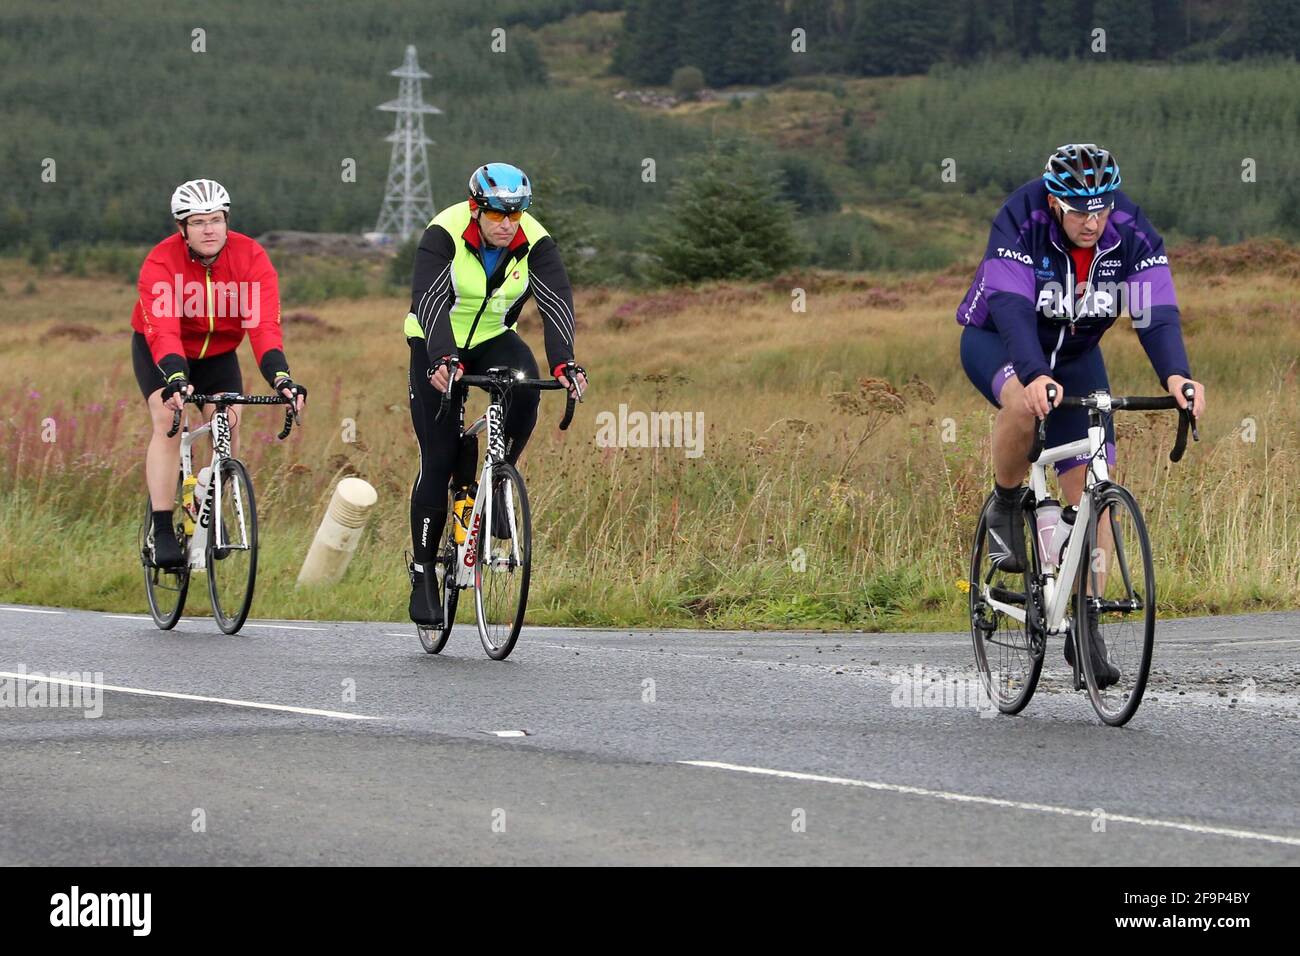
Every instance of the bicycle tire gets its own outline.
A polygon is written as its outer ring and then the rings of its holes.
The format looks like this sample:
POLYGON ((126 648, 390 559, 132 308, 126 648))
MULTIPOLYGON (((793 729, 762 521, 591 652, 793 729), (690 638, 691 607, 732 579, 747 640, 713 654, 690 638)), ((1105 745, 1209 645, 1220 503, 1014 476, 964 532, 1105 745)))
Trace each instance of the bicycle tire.
POLYGON ((423 649, 430 654, 439 654, 445 646, 452 632, 460 588, 448 582, 448 578, 454 579, 456 555, 454 540, 449 538, 449 542, 435 561, 436 566, 425 571, 424 582, 426 600, 432 608, 436 603, 443 608, 443 625, 439 628, 427 628, 417 624, 417 632, 423 649), (441 565, 444 570, 441 583, 439 582, 436 565, 441 565))
POLYGON ((152 503, 150 497, 146 495, 143 521, 139 537, 139 544, 143 569, 146 594, 152 618, 159 629, 166 630, 173 629, 183 614, 190 581, 190 569, 188 563, 188 538, 184 531, 183 525, 176 522, 180 486, 178 481, 178 494, 173 512, 173 522, 186 562, 180 569, 163 569, 152 564, 152 503), (163 581, 175 578, 175 584, 164 587, 163 581), (169 592, 175 596, 169 599, 163 596, 169 592))
POLYGON ((968 577, 968 598, 971 622, 971 632, 977 667, 985 693, 1000 712, 1011 715, 1021 712, 1031 700, 1040 679, 1044 655, 1042 641, 1035 642, 1031 621, 1035 613, 1036 590, 1031 585, 1037 570, 1035 544, 1026 531, 1032 518, 1027 514, 1021 531, 1026 534, 1027 565, 1025 571, 1017 575, 995 572, 994 580, 1002 580, 996 576, 1001 574, 1009 582, 1018 576, 1024 590, 1019 592, 1026 606, 1026 622, 1019 627, 1001 627, 1004 620, 1019 624, 1013 618, 988 606, 984 597, 985 559, 987 514, 994 498, 990 493, 981 511, 975 534, 968 577), (998 646, 999 669, 994 672, 989 661, 989 644, 998 646), (1017 666, 1022 673, 1012 671, 1010 665, 1012 657, 1021 658, 1017 666), (990 640, 990 635, 1002 634, 1001 641, 990 640))
POLYGON ((493 464, 489 479, 490 488, 481 490, 486 494, 494 494, 498 488, 508 488, 514 516, 511 539, 495 538, 486 516, 478 533, 478 553, 474 568, 476 620, 481 641, 488 656, 496 661, 507 658, 517 642, 526 610, 531 568, 531 527, 528 501, 522 477, 514 466, 505 461, 493 464), (508 611, 509 619, 494 621, 489 618, 505 618, 508 611), (508 592, 517 587, 516 597, 508 592))
POLYGON ((1085 533, 1085 561, 1080 569, 1076 583, 1078 607, 1097 606, 1101 634, 1108 658, 1121 674, 1120 681, 1105 688, 1098 687, 1092 653, 1085 651, 1094 639, 1088 613, 1076 614, 1076 626, 1079 630, 1078 655, 1090 701, 1101 720, 1109 726, 1122 726, 1132 718, 1141 703, 1149 675, 1153 651, 1156 608, 1156 581, 1149 537, 1141 511, 1134 496, 1123 486, 1108 482, 1092 490, 1094 506, 1085 533), (1124 584, 1122 591, 1108 591, 1099 597, 1089 597, 1089 584, 1097 549, 1098 529, 1103 511, 1107 514, 1112 536, 1112 548, 1104 583, 1094 583, 1093 591, 1102 590, 1115 580, 1115 570, 1119 571, 1124 584), (1122 507, 1132 520, 1126 534, 1121 532, 1115 519, 1117 507, 1122 507), (1132 561, 1131 543, 1135 540, 1140 551, 1141 580, 1134 574, 1139 566, 1132 561), (1140 601, 1140 607, 1129 611, 1104 609, 1133 601, 1140 601), (1124 626, 1136 623, 1128 615, 1141 611, 1140 623, 1126 630, 1124 626), (1126 594, 1124 598, 1112 599, 1112 593, 1126 594), (1127 597, 1140 589, 1141 597, 1127 597))
MULTIPOLYGON (((209 512, 211 519, 205 555, 209 592, 214 617, 222 632, 232 636, 242 628, 250 611, 254 593, 258 554, 258 526, 253 486, 245 465, 237 459, 228 458, 221 461, 220 476, 214 475, 213 481, 231 481, 231 489, 222 488, 222 508, 236 506, 240 500, 233 494, 235 485, 239 487, 245 514, 245 537, 240 547, 217 549, 218 528, 226 522, 224 516, 209 512), (232 564, 228 571, 226 563, 239 550, 247 553, 247 569, 241 585, 240 574, 232 564), (224 600, 220 592, 222 583, 228 580, 235 586, 234 600, 224 600), (227 604, 235 613, 227 613, 227 604)), ((238 534, 237 524, 224 536, 228 544, 231 540, 230 534, 238 534)))

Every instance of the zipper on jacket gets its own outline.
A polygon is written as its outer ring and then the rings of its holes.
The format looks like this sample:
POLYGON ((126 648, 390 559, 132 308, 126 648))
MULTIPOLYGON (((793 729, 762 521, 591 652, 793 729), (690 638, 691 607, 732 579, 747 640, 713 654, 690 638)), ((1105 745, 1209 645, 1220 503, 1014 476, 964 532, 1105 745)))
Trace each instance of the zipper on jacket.
POLYGON ((1099 261, 1111 252, 1118 248, 1121 243, 1117 242, 1115 245, 1103 251, 1094 251, 1094 255, 1090 264, 1085 294, 1092 293, 1093 277, 1099 261))
MULTIPOLYGON (((1066 300, 1065 305, 1068 310, 1070 328, 1072 333, 1076 319, 1075 314, 1075 286, 1073 270, 1073 260, 1070 254, 1059 246, 1053 239, 1051 244, 1063 255, 1066 265, 1066 300)), ((1058 340, 1057 351, 1061 346, 1058 340)), ((1055 355, 1054 351, 1053 360, 1055 355)))
POLYGON ((508 248, 502 251, 497 267, 489 277, 486 273, 486 267, 482 257, 482 249, 475 249, 477 256, 485 272, 485 292, 482 303, 477 311, 471 326, 464 349, 469 352, 472 342, 472 337, 485 310, 495 290, 491 289, 491 278, 499 272, 502 272, 502 281, 497 285, 498 290, 504 283, 504 276, 513 263, 522 260, 513 256, 508 248))
POLYGON ((209 328, 198 358, 203 359, 209 346, 214 329, 214 320, 211 293, 211 271, 210 267, 206 267, 206 275, 205 280, 207 313, 209 328))

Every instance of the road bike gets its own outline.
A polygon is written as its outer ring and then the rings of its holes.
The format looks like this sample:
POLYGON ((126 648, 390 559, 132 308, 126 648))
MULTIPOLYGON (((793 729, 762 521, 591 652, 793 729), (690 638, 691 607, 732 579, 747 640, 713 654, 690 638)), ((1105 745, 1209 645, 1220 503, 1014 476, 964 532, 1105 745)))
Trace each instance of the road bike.
MULTIPOLYGON (((1098 715, 1107 725, 1120 726, 1132 718, 1142 700, 1152 659, 1156 609, 1156 583, 1149 534, 1133 493, 1110 479, 1105 451, 1107 427, 1115 412, 1178 409, 1181 415, 1171 461, 1181 460, 1189 431, 1200 440, 1191 406, 1193 385, 1183 385, 1189 408, 1180 410, 1174 397, 1114 397, 1102 390, 1083 397, 1064 396, 1059 407, 1087 408, 1089 419, 1088 437, 1063 445, 1044 449, 1046 418, 1039 421, 1029 459, 1033 467, 1021 503, 1027 560, 1024 572, 1004 573, 986 555, 986 526, 993 495, 986 500, 975 532, 968 583, 972 639, 981 682, 991 702, 1003 713, 1016 714, 1027 705, 1037 687, 1049 636, 1069 641, 1074 690, 1085 689, 1098 715), (1046 466, 1078 456, 1086 458, 1087 470, 1078 508, 1064 508, 1047 494, 1046 466), (1097 671, 1108 665, 1120 675, 1112 684, 1099 679, 1097 671)), ((1048 385, 1048 400, 1055 402, 1056 388, 1048 385)))
MULTIPOLYGON (((433 628, 417 625, 417 634, 426 653, 440 654, 451 634, 460 591, 473 587, 478 635, 487 654, 494 660, 505 660, 516 644, 525 615, 531 571, 531 519, 524 481, 516 467, 506 460, 505 409, 512 391, 523 389, 554 390, 567 388, 555 379, 527 379, 521 371, 494 366, 481 375, 462 375, 455 390, 461 442, 477 444, 477 436, 485 431, 488 438, 476 488, 472 485, 473 507, 462 497, 462 508, 458 513, 454 490, 451 494, 446 540, 435 557, 433 573, 424 568, 426 596, 430 607, 443 607, 443 625, 433 628), (487 410, 468 429, 464 425, 464 403, 469 387, 479 387, 490 393, 487 410)), ((560 429, 567 430, 574 414, 575 396, 570 392, 560 429)), ((451 401, 452 388, 445 393, 435 420, 442 420, 451 401)), ((569 364, 569 380, 581 369, 569 364)))
MULTIPOLYGON (((152 501, 146 496, 139 546, 147 596, 152 618, 160 629, 171 630, 181 618, 193 571, 205 571, 214 618, 224 634, 236 634, 245 623, 252 603, 257 566, 258 526, 252 481, 243 462, 232 456, 229 410, 234 405, 291 404, 285 396, 252 396, 228 392, 211 395, 192 395, 185 398, 186 404, 216 406, 209 422, 192 431, 176 409, 168 439, 182 429, 180 463, 176 497, 173 503, 173 525, 186 562, 178 568, 162 568, 153 563, 152 501), (206 487, 202 487, 193 469, 193 447, 200 439, 211 436, 213 458, 206 487)), ((287 438, 298 416, 292 405, 287 411, 279 440, 287 438)))

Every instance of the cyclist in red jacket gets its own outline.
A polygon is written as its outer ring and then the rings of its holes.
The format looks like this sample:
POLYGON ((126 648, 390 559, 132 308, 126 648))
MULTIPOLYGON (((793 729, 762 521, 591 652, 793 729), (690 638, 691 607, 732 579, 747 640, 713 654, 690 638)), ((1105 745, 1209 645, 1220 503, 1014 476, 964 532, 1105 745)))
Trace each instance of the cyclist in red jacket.
MULTIPOLYGON (((223 186, 213 180, 199 179, 182 183, 171 196, 171 209, 178 231, 153 248, 143 263, 138 280, 139 296, 131 316, 133 367, 152 419, 152 435, 146 456, 146 479, 152 502, 156 564, 163 567, 179 566, 185 561, 173 529, 173 512, 179 463, 180 434, 168 439, 174 412, 183 408, 185 395, 243 391, 243 383, 236 350, 247 332, 259 367, 268 383, 302 410, 308 390, 292 380, 283 350, 277 275, 264 249, 251 237, 228 230, 230 196, 223 186)), ((238 450, 238 410, 231 408, 232 450, 238 450)), ((202 411, 207 421, 215 406, 207 405, 202 411)))

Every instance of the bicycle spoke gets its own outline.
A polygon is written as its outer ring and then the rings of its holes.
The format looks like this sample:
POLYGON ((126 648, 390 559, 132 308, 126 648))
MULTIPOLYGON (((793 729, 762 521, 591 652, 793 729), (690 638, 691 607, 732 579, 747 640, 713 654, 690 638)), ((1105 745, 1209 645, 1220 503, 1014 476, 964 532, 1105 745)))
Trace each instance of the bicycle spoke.
POLYGON ((1089 649, 1081 663, 1094 707, 1105 723, 1119 725, 1130 719, 1140 703, 1150 666, 1155 616, 1153 566, 1145 527, 1135 501, 1125 489, 1112 485, 1097 496, 1097 514, 1087 542, 1090 547, 1089 573, 1085 576, 1087 592, 1077 597, 1087 616, 1080 624, 1089 638, 1089 649))
MULTIPOLYGON (((987 559, 985 518, 982 513, 976 532, 968 581, 970 597, 971 630, 977 666, 984 688, 993 704, 1005 713, 1017 713, 1027 704, 1037 686, 1042 664, 1041 638, 1037 637, 1030 623, 1033 613, 1029 571, 1010 575, 999 570, 987 559), (992 601, 1024 608, 1026 620, 1022 622, 993 606, 992 601)), ((1027 526, 1021 530, 1028 538, 1027 526)))
POLYGON ((214 489, 214 509, 210 530, 211 535, 207 553, 208 584, 214 615, 221 629, 228 634, 236 633, 243 625, 251 607, 257 564, 257 524, 252 486, 245 467, 236 459, 227 459, 222 463, 220 487, 214 489), (231 539, 238 534, 237 544, 231 539))
MULTIPOLYGON (((174 569, 161 569, 152 564, 153 545, 152 504, 146 495, 143 520, 139 537, 139 545, 144 574, 145 589, 151 615, 159 629, 168 630, 174 627, 183 613, 190 579, 190 569, 187 565, 174 569)), ((177 494, 174 503, 173 521, 177 538, 188 561, 189 540, 185 533, 180 500, 181 485, 178 479, 177 494)))
POLYGON ((513 466, 503 463, 494 466, 491 481, 492 487, 485 502, 485 517, 479 529, 479 558, 475 571, 475 592, 478 627, 485 650, 493 659, 503 659, 513 648, 523 622, 530 575, 531 532, 527 503, 521 479, 513 466))

